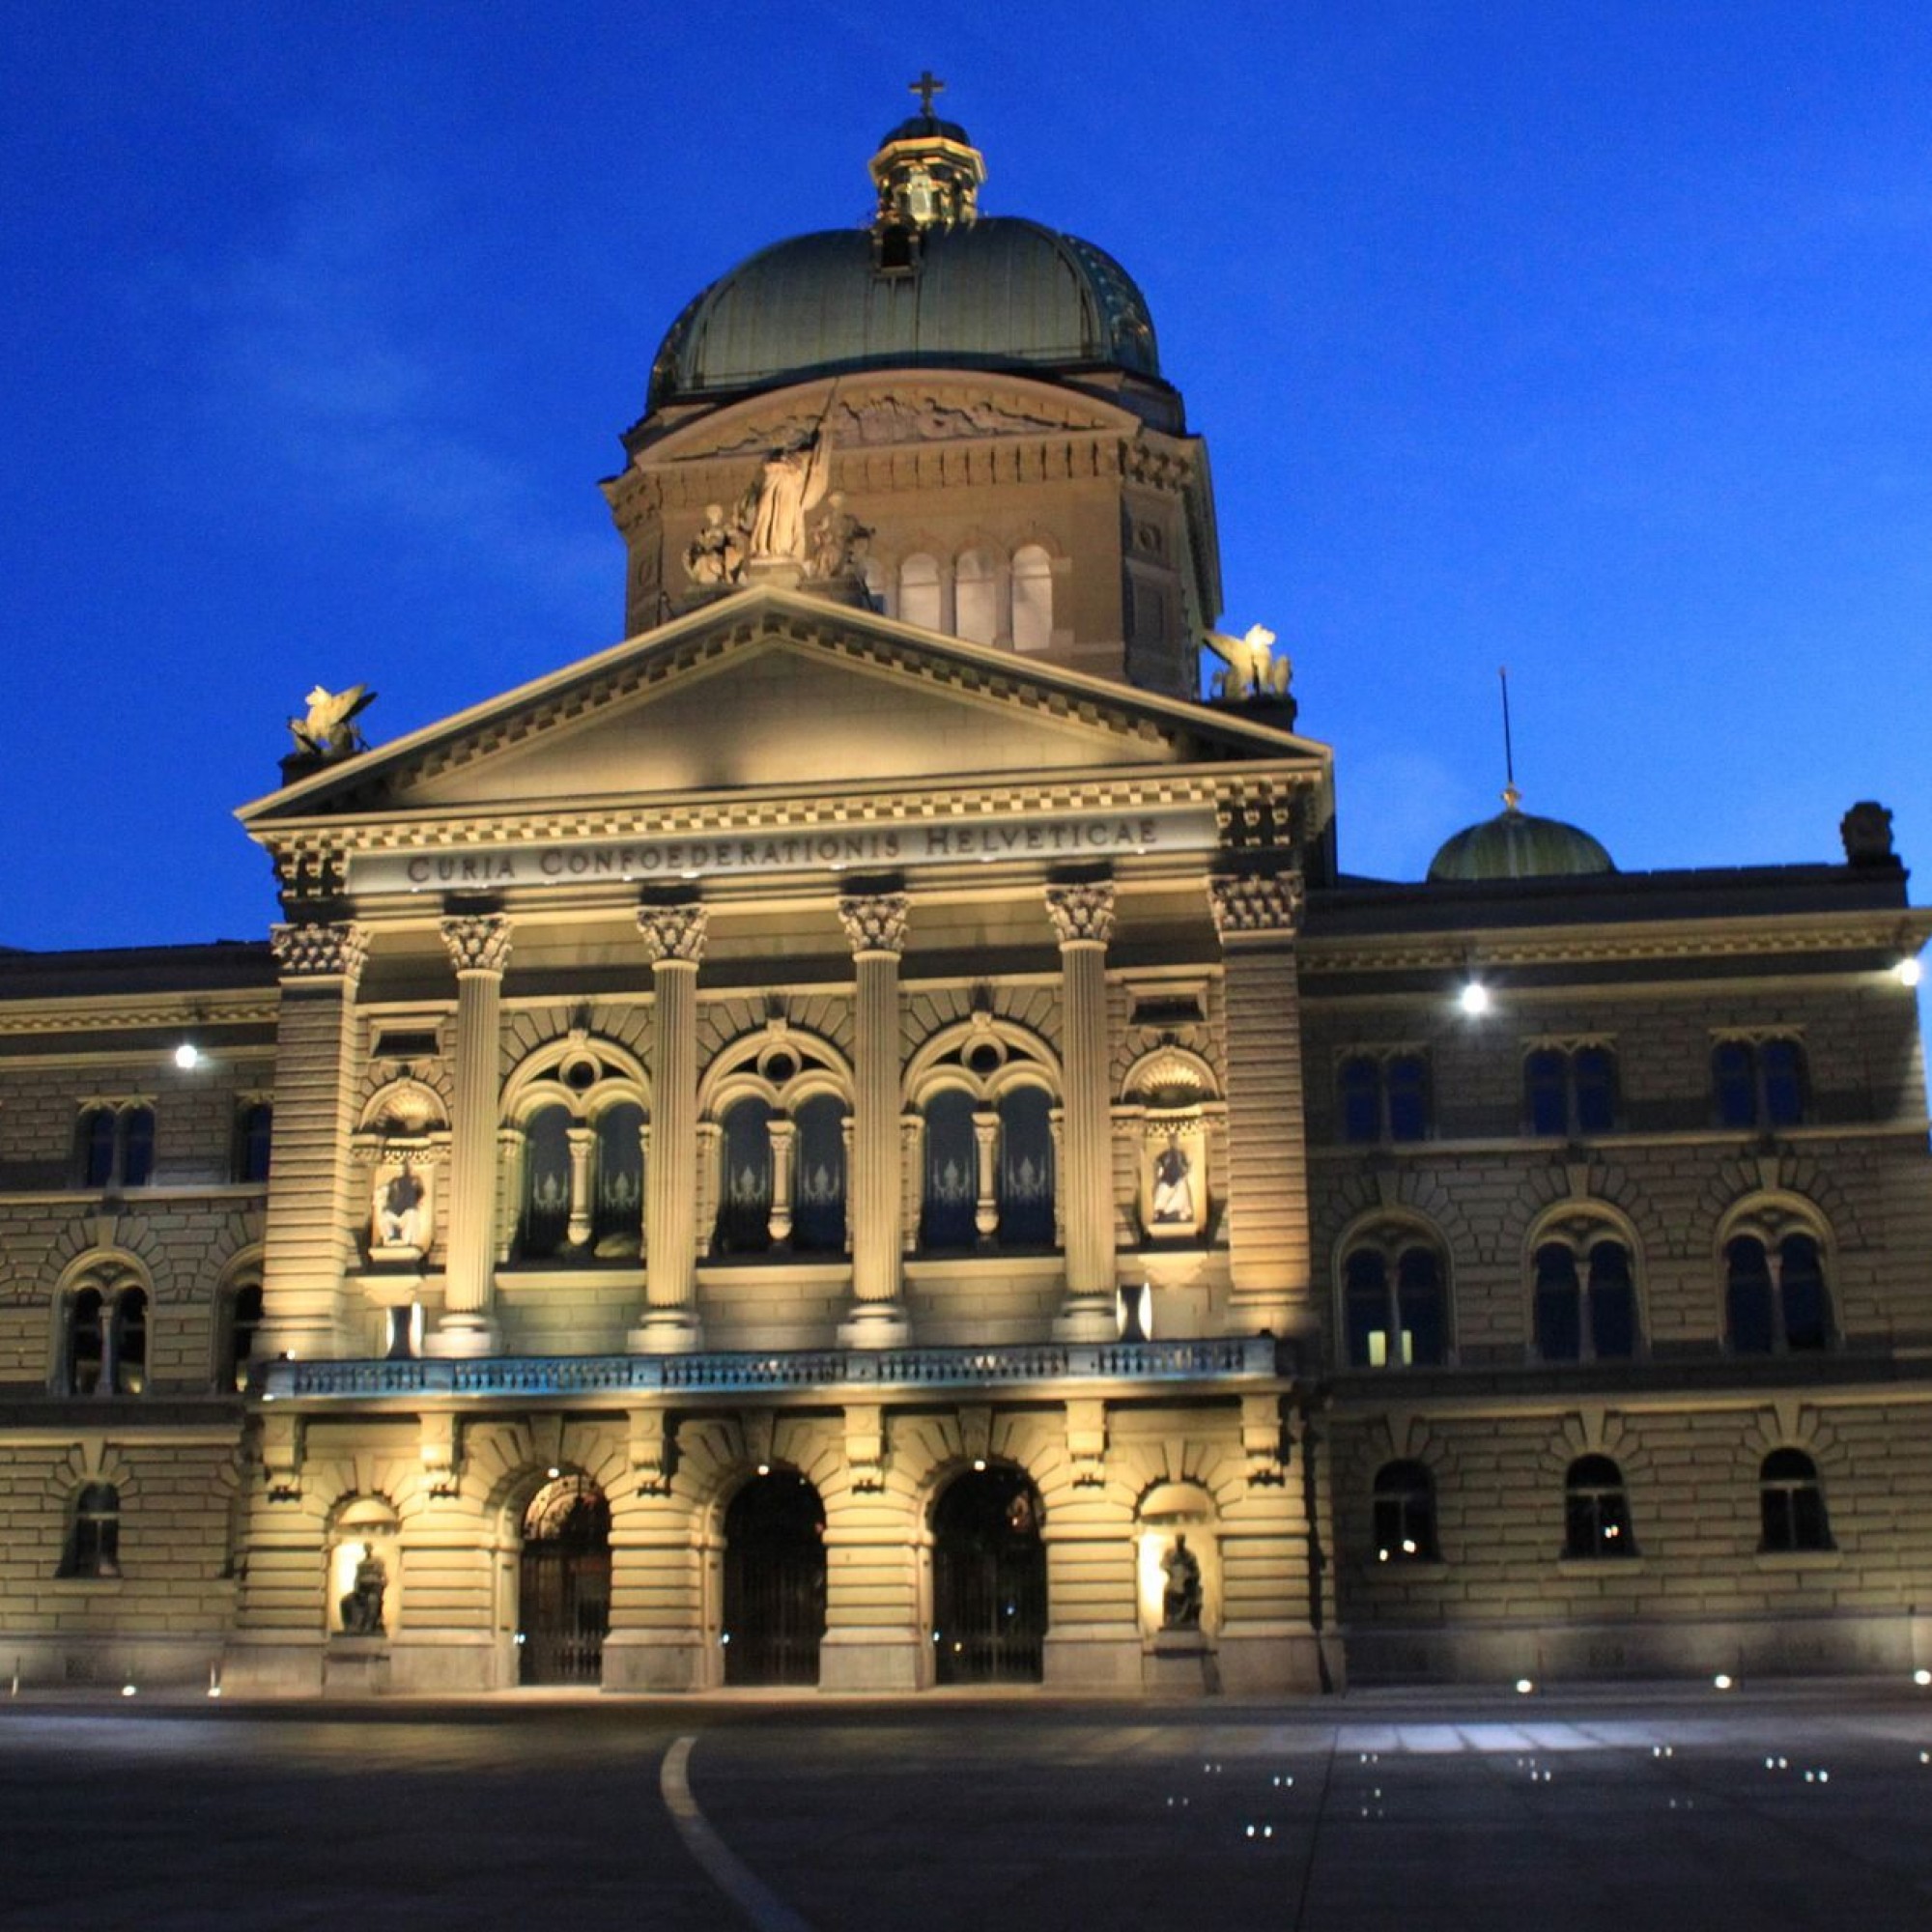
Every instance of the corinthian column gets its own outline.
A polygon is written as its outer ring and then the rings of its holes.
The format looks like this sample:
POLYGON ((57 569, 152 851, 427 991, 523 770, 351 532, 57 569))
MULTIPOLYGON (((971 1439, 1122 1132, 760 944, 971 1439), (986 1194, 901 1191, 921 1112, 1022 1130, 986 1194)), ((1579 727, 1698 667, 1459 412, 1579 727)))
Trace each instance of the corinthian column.
POLYGON ((1229 1170, 1228 1224, 1232 1287, 1226 1322, 1231 1333, 1311 1333, 1318 1323, 1311 1293, 1308 1188, 1295 942, 1304 899, 1302 876, 1293 871, 1228 876, 1208 881, 1210 909, 1224 953, 1229 1170))
POLYGON ((502 915, 448 917, 439 928, 458 980, 450 1190, 444 1309, 424 1349, 431 1354, 465 1356, 489 1354, 497 1344, 491 1305, 494 1285, 500 987, 510 952, 510 921, 502 915))
POLYGON ((902 1204, 898 979, 910 900, 901 893, 841 898, 837 909, 854 954, 856 979, 855 1124, 848 1184, 852 1206, 853 1295, 838 1338, 846 1347, 895 1347, 909 1341, 910 1329, 900 1291, 902 1204))
POLYGON ((367 1351, 366 1332, 357 1343, 355 1318, 344 1293, 345 1272, 353 1261, 356 1201, 350 1156, 355 1087, 354 1063, 355 993, 365 955, 364 933, 355 923, 276 924, 270 935, 281 985, 275 1042, 274 1183, 268 1200, 264 1266, 264 1321, 255 1346, 264 1358, 279 1354, 329 1356, 367 1351))
POLYGON ((701 1346, 701 1328, 696 1302, 697 1141, 696 981, 706 935, 709 912, 699 905, 640 908, 637 919, 652 967, 654 998, 654 1066, 650 1158, 647 1167, 646 1234, 646 1302, 639 1325, 630 1332, 627 1345, 634 1353, 689 1351, 701 1346))
POLYGON ((1116 1332, 1114 1226, 1106 1011, 1105 951, 1114 929, 1114 888, 1108 882, 1048 887, 1045 901, 1059 940, 1062 959, 1064 1160, 1056 1194, 1064 1204, 1065 1293, 1054 1332, 1059 1339, 1073 1341, 1110 1340, 1116 1332))

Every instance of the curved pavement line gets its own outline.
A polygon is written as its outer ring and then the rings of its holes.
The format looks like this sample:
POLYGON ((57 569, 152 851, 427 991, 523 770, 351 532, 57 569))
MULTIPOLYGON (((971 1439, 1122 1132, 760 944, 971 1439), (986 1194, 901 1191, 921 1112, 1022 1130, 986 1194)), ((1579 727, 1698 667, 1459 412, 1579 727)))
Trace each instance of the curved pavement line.
POLYGON ((682 1842, 718 1888, 726 1894, 758 1932, 812 1932, 810 1924, 774 1893, 735 1856, 702 1814, 691 1791, 686 1769, 696 1738, 691 1735, 677 1739, 667 1752, 661 1770, 661 1793, 682 1842))

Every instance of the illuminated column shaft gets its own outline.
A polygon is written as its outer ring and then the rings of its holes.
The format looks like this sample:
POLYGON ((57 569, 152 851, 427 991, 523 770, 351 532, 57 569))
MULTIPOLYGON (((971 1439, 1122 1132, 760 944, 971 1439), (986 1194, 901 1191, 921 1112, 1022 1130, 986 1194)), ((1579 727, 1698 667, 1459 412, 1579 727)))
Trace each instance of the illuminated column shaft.
POLYGON ((1209 882, 1210 908, 1223 949, 1227 1055, 1229 1237, 1232 1288, 1227 1315, 1230 1333, 1306 1334, 1318 1326, 1311 1292, 1307 1164, 1295 941, 1305 895, 1298 872, 1215 878, 1209 882))
POLYGON ((1062 968, 1064 1171, 1057 1182, 1064 1201, 1065 1293, 1055 1334, 1065 1340, 1103 1340, 1114 1336, 1115 1248, 1107 1040, 1105 953, 1114 926, 1114 887, 1103 882, 1048 888, 1047 907, 1060 942, 1062 968))
POLYGON ((654 1065, 651 1155, 647 1171, 646 1303, 640 1323, 630 1333, 629 1346, 636 1352, 671 1352, 698 1348, 702 1333, 696 1304, 697 1147, 697 1067, 696 982, 708 926, 708 910, 697 905, 641 909, 637 918, 651 962, 654 995, 654 1065))
POLYGON ((856 980, 855 1115, 849 1180, 853 1263, 853 1299, 839 1337, 848 1346, 897 1346, 910 1338, 901 1293, 903 1163, 901 1145, 898 980, 910 902, 904 895, 885 894, 839 900, 838 914, 854 952, 856 980))
POLYGON ((458 980, 450 1191, 444 1309, 427 1348, 431 1353, 461 1355, 489 1353, 496 1341, 490 1310, 494 1278, 497 1131, 497 1066, 501 980, 510 954, 510 921, 499 914, 446 918, 439 927, 458 980))

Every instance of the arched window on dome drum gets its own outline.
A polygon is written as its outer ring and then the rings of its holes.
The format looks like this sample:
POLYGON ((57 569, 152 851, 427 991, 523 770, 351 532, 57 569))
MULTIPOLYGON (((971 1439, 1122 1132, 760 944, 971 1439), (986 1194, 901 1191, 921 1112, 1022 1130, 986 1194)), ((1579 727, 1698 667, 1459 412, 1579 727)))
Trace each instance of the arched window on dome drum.
POLYGON ((923 1110, 923 1181, 921 1225, 921 1247, 931 1250, 971 1248, 976 1242, 977 1170, 978 1156, 974 1122, 975 1101, 971 1093, 948 1088, 932 1094, 923 1110))
POLYGON ((570 1205, 570 1161, 568 1133, 573 1121, 569 1109, 559 1104, 543 1107, 526 1123, 525 1149, 525 1193, 520 1232, 520 1249, 525 1258, 543 1259, 556 1255, 567 1237, 570 1205))
POLYGON ((772 1110, 764 1099, 751 1095, 732 1104, 723 1118, 721 1188, 715 1248, 720 1255, 762 1254, 770 1251, 774 1175, 770 1126, 772 1110))
POLYGON ((820 1094, 797 1110, 793 1199, 792 1246, 799 1253, 838 1254, 845 1246, 846 1192, 844 1134, 845 1104, 834 1095, 820 1094))
POLYGON ((592 1208, 593 1252, 610 1242, 628 1242, 640 1233, 643 1200, 642 1107, 627 1100, 604 1110, 596 1123, 596 1160, 592 1208))
POLYGON ((1015 1087, 999 1099, 1000 1159, 998 1178, 999 1239, 1003 1247, 1051 1248, 1055 1241, 1054 1165, 1049 1095, 1037 1087, 1015 1087))
POLYGON ((999 582, 993 560, 980 551, 969 550, 958 554, 954 567, 955 634, 963 639, 984 644, 995 643, 1000 634, 999 582))
POLYGON ((1016 650, 1033 651, 1045 650, 1050 645, 1053 623, 1053 584, 1051 560, 1045 550, 1037 545, 1024 545, 1014 553, 1011 569, 1012 639, 1016 650))
POLYGON ((1574 1559, 1610 1559, 1634 1557, 1636 1553, 1626 1489, 1619 1465, 1606 1456, 1591 1455, 1575 1460, 1567 1470, 1565 1488, 1566 1519, 1565 1556, 1574 1559))
POLYGON ((1834 1548, 1816 1464, 1804 1451, 1786 1447, 1769 1453, 1760 1467, 1761 1548, 1766 1551, 1828 1550, 1834 1548))
POLYGON ((941 579, 938 563, 931 555, 921 553, 904 557, 899 566, 897 614, 900 621, 933 631, 942 629, 941 579))
POLYGON ((1378 1563, 1389 1564, 1439 1562, 1434 1481, 1428 1467, 1418 1461, 1405 1459, 1383 1465, 1375 1476, 1373 1488, 1374 1538, 1378 1563))

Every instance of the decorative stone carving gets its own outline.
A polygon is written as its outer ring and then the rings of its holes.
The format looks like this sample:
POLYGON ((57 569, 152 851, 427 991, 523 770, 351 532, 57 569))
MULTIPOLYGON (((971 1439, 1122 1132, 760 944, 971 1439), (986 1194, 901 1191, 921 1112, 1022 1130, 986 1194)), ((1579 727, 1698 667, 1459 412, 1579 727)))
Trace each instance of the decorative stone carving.
POLYGON ((355 1567, 352 1588, 340 1599, 341 1633, 348 1636, 376 1636, 384 1634, 384 1604, 388 1581, 386 1567, 371 1543, 361 1545, 362 1554, 355 1567))
POLYGON ((271 949, 283 978, 298 980, 339 978, 353 983, 357 980, 366 959, 366 935, 361 925, 349 922, 328 923, 313 923, 272 925, 270 932, 271 949))
POLYGON ((1199 1560, 1187 1549, 1185 1533, 1179 1533, 1160 1561, 1166 1580, 1162 1601, 1162 1629, 1167 1630, 1199 1630, 1202 1621, 1203 1604, 1202 1575, 1199 1560))
POLYGON ((433 1153, 429 1149, 406 1151, 384 1148, 373 1185, 370 1238, 372 1258, 393 1255, 420 1256, 431 1247, 435 1226, 431 1183, 433 1153))
POLYGON ((1112 940, 1115 923, 1115 888, 1109 881, 1046 888, 1045 904, 1061 946, 1083 943, 1104 946, 1112 940))
POLYGON ((1286 1481, 1288 1460, 1279 1398, 1269 1395, 1241 1397, 1241 1439, 1248 1463, 1247 1478, 1250 1487, 1278 1487, 1286 1481))
POLYGON ((675 1429, 667 1413, 661 1409, 643 1409, 630 1413, 629 1459, 639 1494, 664 1496, 670 1494, 675 1466, 675 1429))
MULTIPOLYGON (((1098 426, 1070 411, 1064 415, 1049 415, 1012 401, 917 394, 909 396, 891 394, 853 402, 840 397, 824 417, 842 446, 884 447, 918 442, 1032 434, 1049 430, 1098 426)), ((681 461, 746 456, 756 450, 793 446, 811 433, 819 418, 793 414, 776 421, 769 419, 750 425, 725 444, 681 452, 681 461)))
POLYGON ((1293 665, 1286 653, 1275 653, 1276 634, 1256 623, 1240 639, 1209 630, 1203 635, 1203 648, 1221 663, 1222 668, 1214 674, 1209 694, 1215 702, 1237 704, 1255 698, 1288 702, 1293 665))
POLYGON ((1840 832, 1847 862, 1855 866, 1891 863, 1894 858, 1891 810, 1875 801, 1861 801, 1850 808, 1841 820, 1840 832))
POLYGON ((439 1499, 448 1499, 459 1494, 461 1463, 460 1425, 456 1417, 446 1414, 428 1414, 420 1420, 420 1458, 423 1469, 423 1484, 428 1494, 439 1499))
POLYGON ((637 918, 650 962, 678 961, 694 964, 701 962, 708 925, 708 908, 700 905, 639 908, 637 918))
POLYGON ((810 554, 806 563, 805 576, 811 581, 826 582, 863 576, 865 551, 874 532, 845 509, 846 498, 843 491, 833 491, 827 499, 826 510, 811 526, 810 554))
POLYGON ((1298 871, 1275 874, 1222 877, 1208 880, 1210 910, 1217 933, 1224 942, 1232 936, 1254 934, 1294 934, 1299 928, 1305 901, 1305 885, 1298 871))
POLYGON ((833 439, 829 428, 820 428, 800 444, 772 449, 765 459, 758 478, 740 512, 740 522, 747 533, 750 558, 803 562, 808 553, 807 516, 824 497, 829 484, 833 439))
POLYGON ((887 1456, 883 1410, 878 1405, 857 1405, 846 1408, 844 1415, 845 1449, 853 1492, 876 1492, 884 1490, 887 1456))
POLYGON ((460 974, 466 972, 502 973, 508 965, 511 938, 511 921, 502 914, 462 916, 441 920, 439 930, 454 969, 460 974))
POLYGON ((307 712, 302 718, 290 718, 288 724, 298 755, 325 760, 342 759, 367 749, 355 719, 375 700, 377 694, 358 684, 340 694, 332 694, 318 684, 306 696, 307 712))
POLYGON ((684 552, 684 568, 691 582, 705 587, 718 587, 738 582, 742 574, 745 554, 739 531, 726 522, 723 505, 713 501, 705 506, 705 524, 684 552))
POLYGON ((886 894, 839 898, 837 912, 855 956, 867 953, 888 953, 897 956, 904 952, 911 899, 905 894, 886 894))
POLYGON ((1082 1398, 1067 1401, 1065 1418, 1066 1448, 1075 1488, 1104 1488, 1107 1441, 1106 1406, 1103 1400, 1082 1398))

